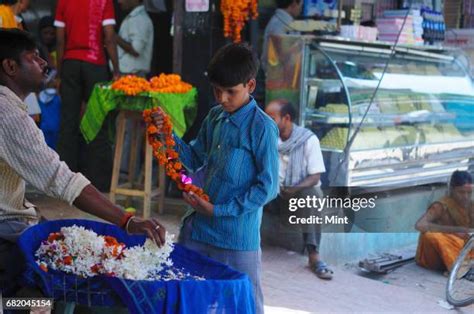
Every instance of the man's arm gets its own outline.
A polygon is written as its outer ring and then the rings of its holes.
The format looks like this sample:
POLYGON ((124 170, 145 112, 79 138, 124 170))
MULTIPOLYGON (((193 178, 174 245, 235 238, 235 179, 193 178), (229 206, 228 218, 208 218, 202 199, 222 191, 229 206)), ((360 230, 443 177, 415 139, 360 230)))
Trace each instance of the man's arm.
POLYGON ((320 179, 320 174, 318 173, 316 174, 308 175, 305 179, 298 184, 299 185, 288 187, 283 187, 281 191, 282 194, 287 194, 290 196, 295 194, 307 188, 312 187, 318 184, 320 179))
MULTIPOLYGON (((114 204, 94 187, 91 183, 85 187, 74 201, 74 205, 81 210, 103 219, 121 227, 125 227, 123 224, 127 222, 127 216, 119 207, 114 204)), ((165 228, 161 225, 157 219, 145 220, 137 218, 133 218, 129 224, 128 222, 127 231, 134 233, 141 233, 145 234, 156 243, 160 245, 165 243, 165 228)))
POLYGON ((126 52, 131 55, 138 58, 139 54, 133 47, 131 43, 129 43, 123 39, 117 34, 116 39, 118 46, 120 47, 126 52))
POLYGON ((113 67, 113 80, 117 79, 120 75, 118 60, 117 46, 116 37, 117 37, 114 29, 114 25, 105 25, 104 27, 103 25, 104 39, 104 44, 105 46, 113 67))
POLYGON ((473 230, 468 228, 457 226, 451 226, 441 225, 436 222, 443 216, 444 210, 442 204, 438 203, 434 203, 426 212, 417 222, 415 226, 416 229, 421 232, 430 232, 451 233, 456 234, 454 233, 463 234, 470 232, 473 232, 473 230))
MULTIPOLYGON (((59 160, 58 154, 48 147, 41 132, 27 113, 17 109, 11 111, 12 103, 6 107, 0 108, 0 157, 25 180, 48 195, 75 205, 80 209, 123 227, 127 217, 125 213, 107 199, 81 174, 71 172, 65 163, 59 160)), ((129 224, 129 231, 135 233, 145 233, 159 245, 165 242, 165 229, 155 220, 145 220, 134 218, 129 224)))
POLYGON ((148 19, 134 19, 127 22, 129 23, 133 23, 128 29, 127 41, 118 35, 117 36, 117 44, 126 52, 137 58, 150 41, 153 43, 153 26, 152 22, 148 19))

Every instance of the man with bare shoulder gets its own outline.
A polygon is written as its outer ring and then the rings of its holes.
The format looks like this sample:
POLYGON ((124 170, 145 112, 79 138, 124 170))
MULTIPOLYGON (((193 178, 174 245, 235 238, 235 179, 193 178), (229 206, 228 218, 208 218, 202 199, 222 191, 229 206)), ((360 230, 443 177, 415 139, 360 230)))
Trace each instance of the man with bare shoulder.
MULTIPOLYGON (((468 234, 474 232, 474 208, 472 200, 472 192, 473 188, 471 175, 465 171, 455 171, 450 179, 448 191, 448 195, 433 203, 422 217, 417 222, 415 228, 421 232, 416 257, 416 261, 418 265, 429 269, 445 271, 446 270, 450 271, 465 243, 468 238, 468 234)), ((470 276, 474 278, 474 274, 471 270, 470 276)))

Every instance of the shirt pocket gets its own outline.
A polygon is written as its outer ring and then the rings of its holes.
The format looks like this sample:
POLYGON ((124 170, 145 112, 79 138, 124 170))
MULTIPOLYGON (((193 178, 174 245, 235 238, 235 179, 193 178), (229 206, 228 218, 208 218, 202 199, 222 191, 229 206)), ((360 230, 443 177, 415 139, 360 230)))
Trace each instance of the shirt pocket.
POLYGON ((236 188, 245 186, 252 181, 255 176, 255 167, 251 152, 245 149, 235 148, 230 148, 228 153, 222 156, 224 160, 222 172, 225 179, 233 184, 236 188))

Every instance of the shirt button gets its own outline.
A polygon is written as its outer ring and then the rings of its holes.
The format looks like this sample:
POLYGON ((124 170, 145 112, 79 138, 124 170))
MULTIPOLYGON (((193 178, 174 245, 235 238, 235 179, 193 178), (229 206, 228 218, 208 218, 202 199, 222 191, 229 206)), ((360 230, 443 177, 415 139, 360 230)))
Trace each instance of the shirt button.
POLYGON ((220 149, 221 145, 220 144, 216 147, 219 149, 220 149))
POLYGON ((227 124, 229 121, 228 117, 225 121, 227 124))

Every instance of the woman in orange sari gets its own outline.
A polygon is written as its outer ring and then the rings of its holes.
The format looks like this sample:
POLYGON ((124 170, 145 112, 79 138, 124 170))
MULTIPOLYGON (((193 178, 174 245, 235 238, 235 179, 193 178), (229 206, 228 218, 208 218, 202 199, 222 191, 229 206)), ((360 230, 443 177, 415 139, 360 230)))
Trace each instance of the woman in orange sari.
POLYGON ((465 171, 455 171, 450 179, 449 194, 431 205, 426 212, 418 221, 415 227, 421 232, 419 240, 416 258, 417 264, 428 269, 439 270, 450 270, 468 238, 468 233, 474 231, 474 207, 471 199, 473 187, 471 175, 465 171))

